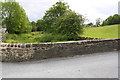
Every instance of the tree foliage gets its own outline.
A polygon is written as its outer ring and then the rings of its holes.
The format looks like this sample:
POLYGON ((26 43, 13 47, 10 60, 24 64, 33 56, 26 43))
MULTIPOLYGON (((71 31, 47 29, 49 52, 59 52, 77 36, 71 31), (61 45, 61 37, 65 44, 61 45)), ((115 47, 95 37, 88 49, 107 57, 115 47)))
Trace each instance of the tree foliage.
POLYGON ((84 26, 89 27, 93 26, 93 23, 91 22, 89 23, 84 26))
POLYGON ((32 21, 31 24, 32 28, 32 32, 38 31, 37 30, 36 22, 32 21))
POLYGON ((78 33, 79 34, 83 32, 82 28, 84 28, 82 26, 84 22, 84 20, 83 16, 76 13, 70 10, 70 11, 67 12, 63 15, 58 18, 52 26, 54 28, 53 32, 57 33, 58 34, 67 35, 68 37, 68 39, 73 40, 74 39, 75 41, 78 37, 78 33))
POLYGON ((55 20, 59 17, 63 15, 68 9, 69 11, 69 6, 67 5, 68 4, 60 0, 59 2, 55 2, 57 3, 55 4, 47 11, 46 12, 44 16, 43 15, 43 20, 45 24, 44 26, 46 30, 47 31, 51 31, 51 25, 54 24, 55 20))
POLYGON ((116 14, 112 16, 109 16, 105 21, 104 20, 102 24, 103 26, 107 25, 120 24, 120 15, 116 14))
POLYGON ((82 33, 82 25, 84 21, 84 20, 83 16, 76 13, 71 10, 67 4, 67 3, 64 2, 60 0, 59 2, 55 2, 57 3, 55 4, 47 11, 46 12, 44 17, 43 18, 43 19, 37 21, 38 30, 42 30, 47 32, 47 33, 67 35, 68 39, 73 39, 71 40, 75 39, 74 40, 78 38, 78 34, 81 33, 82 33))
POLYGON ((44 19, 39 19, 41 20, 38 20, 36 24, 37 28, 37 31, 42 31, 46 30, 46 28, 45 26, 44 28, 45 24, 43 20, 44 19))
POLYGON ((19 4, 19 3, 14 0, 8 0, 8 2, 1 2, 2 4, 2 14, 3 24, 6 24, 7 29, 9 33, 17 33, 17 34, 21 33, 30 32, 32 28, 30 25, 28 18, 24 10, 19 4))

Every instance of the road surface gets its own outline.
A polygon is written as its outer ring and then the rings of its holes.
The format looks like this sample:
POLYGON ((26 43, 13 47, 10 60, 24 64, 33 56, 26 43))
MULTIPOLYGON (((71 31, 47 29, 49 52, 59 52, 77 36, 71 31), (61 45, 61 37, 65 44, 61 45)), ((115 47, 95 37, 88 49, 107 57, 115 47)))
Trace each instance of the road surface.
POLYGON ((75 56, 76 57, 60 58, 50 59, 39 61, 30 62, 14 63, 3 63, 2 68, 2 77, 5 78, 117 78, 118 76, 118 52, 108 52, 106 53, 99 53, 87 55, 75 56))

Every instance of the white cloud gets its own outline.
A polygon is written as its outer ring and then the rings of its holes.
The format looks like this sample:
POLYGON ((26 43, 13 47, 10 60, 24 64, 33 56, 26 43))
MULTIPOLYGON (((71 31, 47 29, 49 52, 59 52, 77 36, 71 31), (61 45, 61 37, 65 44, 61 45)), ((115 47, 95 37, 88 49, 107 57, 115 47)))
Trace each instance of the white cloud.
POLYGON ((103 19, 105 19, 109 16, 114 14, 117 13, 118 9, 117 3, 118 5, 118 0, 64 0, 67 1, 70 6, 71 9, 76 11, 77 12, 81 14, 86 15, 89 20, 90 21, 95 22, 96 18, 100 18, 99 17, 103 19))
MULTIPOLYGON (((119 0, 65 0, 63 1, 67 2, 71 9, 78 13, 79 13, 86 16, 89 20, 89 21, 94 22, 95 22, 96 18, 100 18, 99 17, 103 19, 106 19, 108 16, 113 15, 117 13, 118 13, 118 4, 119 0)), ((25 10, 31 22, 33 20, 35 21, 43 17, 44 14, 46 10, 47 10, 54 4, 59 0, 17 0, 22 6, 25 10)))
POLYGON ((30 20, 31 21, 35 21, 41 18, 42 18, 43 14, 44 16, 45 11, 49 9, 56 1, 54 0, 55 1, 45 0, 17 0, 20 4, 25 10, 30 20))

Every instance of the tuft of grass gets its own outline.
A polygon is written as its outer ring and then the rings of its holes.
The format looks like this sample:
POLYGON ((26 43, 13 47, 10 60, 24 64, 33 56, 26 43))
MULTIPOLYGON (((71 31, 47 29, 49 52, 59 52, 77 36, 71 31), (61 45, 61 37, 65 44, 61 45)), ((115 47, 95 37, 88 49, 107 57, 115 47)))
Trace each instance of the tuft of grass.
POLYGON ((97 38, 110 39, 116 39, 120 38, 120 35, 118 35, 118 31, 120 31, 120 25, 108 25, 108 26, 94 27, 87 27, 82 30, 84 30, 82 35, 79 36, 84 37, 97 38))
POLYGON ((54 42, 63 41, 67 41, 68 37, 66 35, 54 34, 48 33, 46 33, 40 37, 36 38, 36 41, 41 42, 54 42))
POLYGON ((7 35, 5 43, 39 43, 35 40, 38 36, 39 37, 44 34, 41 34, 41 32, 30 32, 32 33, 28 33, 18 34, 9 34, 7 35))
POLYGON ((53 42, 66 41, 68 40, 68 37, 66 35, 54 34, 54 35, 50 33, 46 33, 36 32, 32 32, 27 34, 26 33, 20 34, 8 34, 7 38, 6 39, 5 43, 35 43, 48 42, 53 42))

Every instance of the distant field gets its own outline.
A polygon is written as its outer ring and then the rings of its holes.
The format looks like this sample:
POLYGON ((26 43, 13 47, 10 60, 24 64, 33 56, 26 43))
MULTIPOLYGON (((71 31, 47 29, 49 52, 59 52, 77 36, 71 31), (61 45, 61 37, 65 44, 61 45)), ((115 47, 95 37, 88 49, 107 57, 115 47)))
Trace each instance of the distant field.
POLYGON ((81 35, 80 36, 84 37, 97 38, 110 39, 116 39, 120 38, 120 35, 118 35, 118 29, 120 32, 120 25, 109 25, 109 26, 95 27, 90 27, 84 28, 84 33, 81 35))

